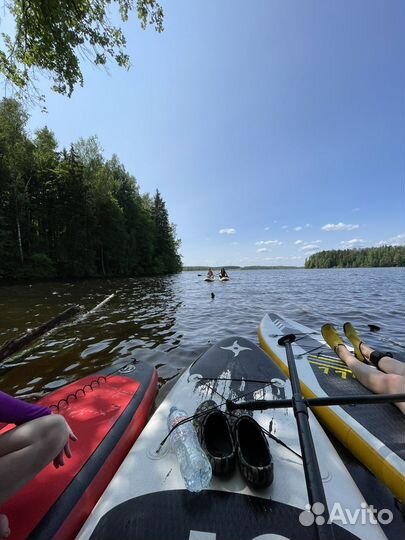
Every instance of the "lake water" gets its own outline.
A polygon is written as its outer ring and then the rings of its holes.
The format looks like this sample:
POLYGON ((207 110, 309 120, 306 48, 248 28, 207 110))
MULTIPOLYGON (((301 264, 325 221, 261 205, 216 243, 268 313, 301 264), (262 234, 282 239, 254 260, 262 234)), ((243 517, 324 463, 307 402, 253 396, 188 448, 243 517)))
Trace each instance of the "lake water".
POLYGON ((231 334, 246 336, 257 343, 257 330, 261 319, 267 311, 279 312, 318 330, 324 322, 333 322, 340 326, 346 321, 353 322, 365 340, 376 346, 389 347, 384 341, 395 341, 403 350, 405 342, 405 268, 379 268, 375 269, 277 270, 231 271, 229 282, 206 283, 197 272, 185 272, 175 276, 156 278, 55 282, 5 286, 0 287, 0 343, 12 338, 58 314, 72 303, 80 304, 88 311, 113 292, 116 296, 101 309, 83 319, 67 325, 39 340, 30 351, 4 362, 0 369, 0 389, 15 395, 43 394, 109 364, 132 358, 144 359, 158 368, 161 386, 173 379, 213 342, 231 334), (369 332, 368 323, 378 324, 382 329, 376 334, 369 332))

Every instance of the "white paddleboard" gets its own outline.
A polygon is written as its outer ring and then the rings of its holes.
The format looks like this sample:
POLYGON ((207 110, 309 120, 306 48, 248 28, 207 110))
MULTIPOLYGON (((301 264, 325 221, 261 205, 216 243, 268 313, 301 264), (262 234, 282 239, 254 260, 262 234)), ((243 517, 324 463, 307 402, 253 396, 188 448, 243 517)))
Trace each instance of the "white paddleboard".
MULTIPOLYGON (((316 516, 307 511, 308 497, 302 461, 295 419, 291 409, 275 409, 253 412, 255 420, 286 445, 269 438, 274 465, 274 480, 271 486, 263 490, 249 488, 237 469, 227 481, 213 477, 208 489, 196 494, 186 491, 176 458, 166 442, 159 454, 155 453, 168 432, 167 419, 172 405, 184 410, 191 416, 202 401, 213 399, 225 409, 225 400, 280 399, 291 397, 291 383, 264 352, 251 342, 241 337, 231 336, 214 345, 186 370, 149 422, 80 532, 78 539, 195 540, 276 540, 312 540, 317 538, 316 526, 312 523, 316 516)), ((324 487, 330 511, 338 504, 346 512, 365 512, 365 501, 328 438, 311 412, 310 423, 317 453, 324 487)), ((360 517, 353 523, 336 523, 334 527, 337 540, 361 539, 366 540, 382 540, 386 538, 379 525, 361 521, 360 517)))

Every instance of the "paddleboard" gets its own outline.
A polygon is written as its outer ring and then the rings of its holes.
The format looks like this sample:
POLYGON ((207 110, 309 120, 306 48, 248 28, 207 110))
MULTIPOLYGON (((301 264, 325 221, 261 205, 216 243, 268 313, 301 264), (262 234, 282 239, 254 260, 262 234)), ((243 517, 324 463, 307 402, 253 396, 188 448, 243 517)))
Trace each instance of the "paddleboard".
POLYGON ((212 282, 215 281, 215 277, 209 278, 210 277, 206 277, 204 280, 204 281, 208 282, 212 282))
POLYGON ((224 277, 219 277, 219 280, 223 282, 229 281, 230 278, 226 276, 224 277))
MULTIPOLYGON (((321 407, 314 409, 319 419, 353 454, 361 462, 390 489, 400 501, 405 502, 405 417, 394 404, 374 404, 321 407)), ((344 395, 369 395, 373 393, 360 384, 348 368, 327 345, 320 332, 311 329, 295 321, 274 313, 269 313, 262 319, 259 329, 259 339, 262 347, 285 373, 288 374, 287 360, 284 348, 279 346, 277 342, 282 335, 291 333, 296 335, 297 339, 293 346, 299 376, 304 395, 308 397, 318 397, 344 395)))
MULTIPOLYGON (((65 465, 57 470, 51 463, 12 498, 0 507, 0 512, 8 515, 11 531, 10 540, 34 539, 39 540, 63 540, 74 538, 136 439, 147 421, 157 392, 157 371, 145 362, 134 361, 119 368, 115 367, 108 368, 63 387, 41 399, 39 403, 64 416, 78 438, 77 442, 71 444, 73 454, 71 459, 65 459, 65 465)), ((0 434, 13 426, 7 426, 0 434)))
MULTIPOLYGON (((169 441, 157 452, 161 442, 168 434, 167 419, 173 405, 192 416, 200 403, 208 399, 213 400, 224 410, 226 399, 239 400, 292 398, 290 381, 261 349, 243 337, 230 336, 210 348, 185 371, 149 422, 124 461, 78 535, 78 540, 136 539, 141 540, 251 540, 255 539, 312 540, 318 537, 313 515, 309 515, 309 523, 302 517, 308 501, 305 479, 295 418, 292 409, 275 409, 253 412, 254 419, 277 439, 269 438, 274 467, 274 481, 267 489, 258 490, 248 487, 237 469, 230 478, 225 480, 213 477, 208 488, 197 494, 186 491, 175 455, 171 452, 169 441)), ((309 413, 310 423, 319 461, 321 473, 330 510, 337 504, 351 512, 364 510, 366 504, 356 485, 314 415, 309 413)), ((360 519, 353 523, 333 524, 337 540, 360 538, 366 540, 386 538, 379 525, 367 521, 362 524, 360 519)))

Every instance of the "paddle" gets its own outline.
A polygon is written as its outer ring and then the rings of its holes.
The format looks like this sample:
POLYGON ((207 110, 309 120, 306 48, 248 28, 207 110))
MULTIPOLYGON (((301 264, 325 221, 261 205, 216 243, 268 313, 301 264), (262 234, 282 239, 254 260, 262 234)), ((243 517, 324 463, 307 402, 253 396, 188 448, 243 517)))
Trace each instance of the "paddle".
POLYGON ((291 344, 296 340, 296 335, 289 334, 281 337, 278 341, 279 345, 285 347, 293 395, 291 400, 271 400, 266 402, 262 399, 259 406, 258 401, 254 402, 234 403, 228 399, 226 404, 228 409, 251 409, 278 408, 279 401, 284 402, 284 406, 292 406, 296 420, 302 457, 309 501, 311 506, 317 503, 323 504, 323 510, 322 517, 325 521, 321 524, 315 522, 317 526, 317 533, 319 540, 335 540, 334 531, 332 525, 329 521, 329 512, 321 475, 309 423, 308 412, 308 404, 302 394, 301 388, 291 344))
POLYGON ((369 330, 372 332, 377 332, 382 329, 377 325, 372 324, 368 324, 369 330))
POLYGON ((332 525, 328 523, 329 517, 329 512, 320 471, 308 418, 308 408, 303 397, 300 383, 291 344, 296 340, 295 335, 289 334, 282 337, 278 340, 278 344, 285 347, 293 395, 292 400, 292 404, 297 424, 304 469, 309 500, 311 506, 317 503, 323 504, 324 510, 323 516, 325 520, 324 524, 316 526, 319 540, 334 540, 335 537, 332 525))
MULTIPOLYGON (((396 347, 401 348, 403 351, 405 348, 402 344, 392 340, 386 338, 378 335, 377 339, 382 342, 387 343, 396 347)), ((381 327, 377 325, 373 324, 368 324, 369 330, 370 332, 375 333, 379 332, 381 329, 381 327)))
MULTIPOLYGON (((303 398, 304 403, 309 407, 316 407, 340 405, 374 404, 377 403, 388 403, 405 402, 405 394, 374 394, 370 395, 365 395, 361 396, 355 395, 323 397, 315 398, 303 398)), ((258 400, 246 401, 239 403, 235 403, 228 399, 226 403, 228 410, 242 409, 245 410, 261 410, 288 408, 293 408, 293 399, 278 399, 276 400, 258 400)))

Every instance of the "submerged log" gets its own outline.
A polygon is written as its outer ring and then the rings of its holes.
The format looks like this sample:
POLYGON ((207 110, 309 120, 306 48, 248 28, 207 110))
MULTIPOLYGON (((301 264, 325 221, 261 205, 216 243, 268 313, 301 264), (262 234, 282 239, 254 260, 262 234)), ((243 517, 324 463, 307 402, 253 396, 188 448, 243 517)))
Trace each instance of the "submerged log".
POLYGON ((0 361, 24 348, 39 337, 81 312, 82 308, 78 305, 73 305, 57 316, 37 327, 28 331, 21 336, 5 343, 0 349, 0 361))
POLYGON ((93 308, 89 311, 84 314, 81 319, 82 320, 88 316, 92 314, 102 307, 113 298, 115 297, 115 292, 107 297, 93 308))

